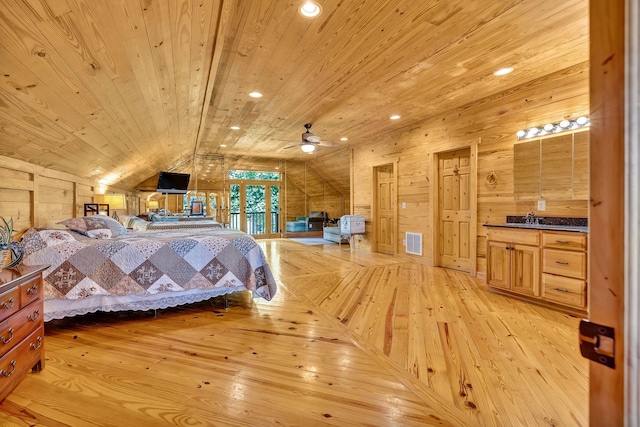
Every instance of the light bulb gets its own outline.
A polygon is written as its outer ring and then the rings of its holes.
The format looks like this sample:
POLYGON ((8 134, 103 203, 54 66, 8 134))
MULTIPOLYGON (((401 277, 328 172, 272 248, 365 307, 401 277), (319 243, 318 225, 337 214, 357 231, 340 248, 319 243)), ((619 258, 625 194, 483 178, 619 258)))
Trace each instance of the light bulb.
POLYGON ((301 147, 302 151, 306 153, 313 153, 315 150, 315 145, 313 144, 302 144, 301 147))

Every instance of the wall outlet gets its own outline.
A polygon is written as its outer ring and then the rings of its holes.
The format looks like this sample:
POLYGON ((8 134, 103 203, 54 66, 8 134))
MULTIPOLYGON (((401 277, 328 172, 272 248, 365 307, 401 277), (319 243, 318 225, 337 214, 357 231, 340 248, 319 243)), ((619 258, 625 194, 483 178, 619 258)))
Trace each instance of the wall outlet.
POLYGON ((538 211, 545 211, 546 209, 546 200, 539 200, 537 204, 538 205, 537 208, 538 211))
POLYGON ((406 202, 402 202, 401 205, 402 209, 406 209, 406 202))

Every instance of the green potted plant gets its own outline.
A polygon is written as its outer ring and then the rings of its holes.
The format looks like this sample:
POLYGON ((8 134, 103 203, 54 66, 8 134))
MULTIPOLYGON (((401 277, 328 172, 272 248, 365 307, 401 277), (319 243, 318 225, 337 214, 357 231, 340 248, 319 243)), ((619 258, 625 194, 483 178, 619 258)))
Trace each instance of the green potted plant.
POLYGON ((17 242, 13 242, 13 221, 12 217, 9 221, 0 216, 2 220, 2 224, 0 224, 0 261, 2 268, 13 268, 21 263, 23 256, 23 247, 17 242))

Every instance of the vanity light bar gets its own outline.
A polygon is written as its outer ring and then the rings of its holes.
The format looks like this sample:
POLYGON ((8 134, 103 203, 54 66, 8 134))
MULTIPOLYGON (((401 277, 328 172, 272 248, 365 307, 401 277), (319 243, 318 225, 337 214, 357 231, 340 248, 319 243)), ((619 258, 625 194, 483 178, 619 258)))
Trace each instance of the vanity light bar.
POLYGON ((590 122, 589 118, 585 116, 582 116, 574 119, 567 119, 554 123, 548 123, 540 127, 532 127, 528 129, 519 130, 516 134, 518 140, 528 139, 554 133, 558 133, 573 130, 580 128, 589 126, 590 122))

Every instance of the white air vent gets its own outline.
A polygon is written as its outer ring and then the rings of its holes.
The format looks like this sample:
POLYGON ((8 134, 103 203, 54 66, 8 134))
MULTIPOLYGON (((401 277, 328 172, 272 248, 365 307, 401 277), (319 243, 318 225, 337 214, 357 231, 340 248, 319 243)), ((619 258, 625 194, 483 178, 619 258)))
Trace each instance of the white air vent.
POLYGON ((418 233, 406 232, 406 253, 420 255, 422 255, 422 234, 418 233))

